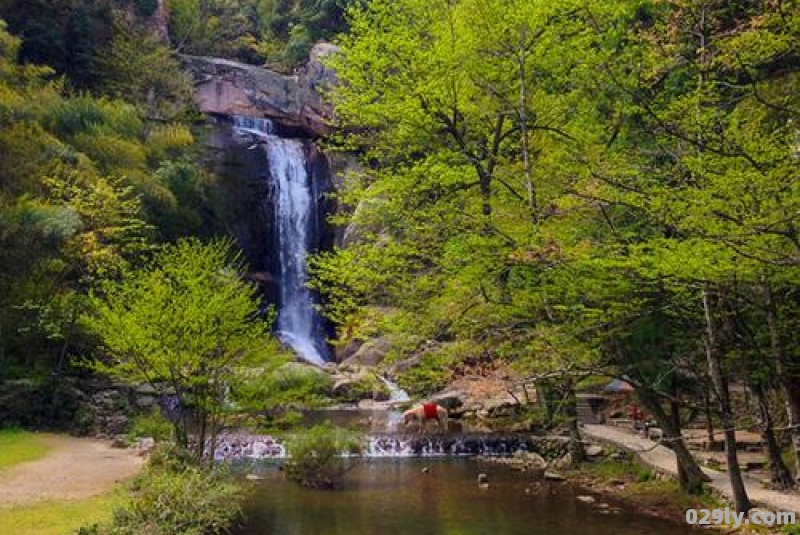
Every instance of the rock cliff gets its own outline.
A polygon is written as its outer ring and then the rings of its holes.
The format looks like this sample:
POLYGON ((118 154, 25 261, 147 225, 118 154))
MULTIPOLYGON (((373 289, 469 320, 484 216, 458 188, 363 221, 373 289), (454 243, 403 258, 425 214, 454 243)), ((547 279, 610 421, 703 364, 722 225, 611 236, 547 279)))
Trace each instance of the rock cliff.
POLYGON ((200 112, 216 115, 241 115, 271 118, 286 135, 320 137, 330 134, 332 129, 329 123, 332 116, 332 110, 322 97, 325 88, 336 81, 332 70, 323 65, 322 58, 336 51, 335 45, 320 43, 313 48, 308 63, 291 75, 283 75, 264 68, 224 59, 199 56, 182 56, 183 64, 192 76, 195 84, 195 99, 200 112))

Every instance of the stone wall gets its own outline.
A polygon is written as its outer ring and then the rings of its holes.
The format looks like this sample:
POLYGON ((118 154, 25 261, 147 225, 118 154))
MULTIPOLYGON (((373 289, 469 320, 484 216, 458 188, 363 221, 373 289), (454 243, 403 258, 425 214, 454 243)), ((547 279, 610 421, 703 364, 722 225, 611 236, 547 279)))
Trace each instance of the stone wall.
POLYGON ((150 410, 156 406, 155 391, 147 385, 133 386, 114 382, 102 378, 82 379, 59 377, 0 381, 0 427, 18 427, 64 431, 80 435, 105 436, 115 436, 126 432, 132 416, 137 413, 150 410))

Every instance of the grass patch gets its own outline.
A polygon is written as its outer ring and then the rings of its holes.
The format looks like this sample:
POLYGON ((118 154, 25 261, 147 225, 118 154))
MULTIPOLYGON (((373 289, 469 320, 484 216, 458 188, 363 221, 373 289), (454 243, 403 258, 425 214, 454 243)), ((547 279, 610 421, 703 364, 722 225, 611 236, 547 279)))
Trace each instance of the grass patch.
POLYGON ((0 533, 19 535, 64 535, 72 533, 82 526, 110 521, 114 507, 120 500, 119 493, 115 493, 81 500, 65 502, 51 501, 22 506, 0 507, 0 533))
POLYGON ((709 492, 696 496, 683 493, 676 480, 659 478, 649 469, 640 465, 632 458, 617 461, 608 459, 582 466, 580 471, 576 471, 577 477, 588 477, 592 487, 603 489, 628 503, 646 511, 652 511, 663 518, 683 519, 687 509, 704 509, 724 508, 727 504, 709 492))
POLYGON ((688 508, 698 509, 702 508, 709 509, 724 508, 727 504, 709 493, 698 495, 689 495, 682 492, 677 482, 673 480, 654 480, 631 483, 619 494, 623 497, 647 506, 664 508, 674 510, 677 516, 683 515, 688 508))
POLYGON ((653 472, 631 460, 623 461, 617 461, 605 459, 599 462, 589 464, 585 466, 586 471, 593 477, 603 480, 611 480, 611 479, 635 482, 646 482, 655 479, 653 472))
MULTIPOLYGON (((35 460, 42 457, 49 451, 49 447, 43 443, 40 437, 34 433, 29 432, 14 428, 0 430, 0 470, 25 462, 35 460)), ((7 533, 1 530, 0 533, 7 533)))

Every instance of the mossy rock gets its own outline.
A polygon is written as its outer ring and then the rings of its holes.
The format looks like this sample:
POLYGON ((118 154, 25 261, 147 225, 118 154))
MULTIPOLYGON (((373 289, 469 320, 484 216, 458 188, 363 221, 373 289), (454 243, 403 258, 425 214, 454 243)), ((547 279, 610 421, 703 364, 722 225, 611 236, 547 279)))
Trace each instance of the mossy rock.
POLYGON ((390 397, 390 393, 388 388, 380 379, 376 374, 366 371, 362 371, 355 374, 342 376, 336 379, 332 388, 331 393, 334 398, 340 401, 354 403, 366 399, 371 399, 377 401, 387 401, 390 397))

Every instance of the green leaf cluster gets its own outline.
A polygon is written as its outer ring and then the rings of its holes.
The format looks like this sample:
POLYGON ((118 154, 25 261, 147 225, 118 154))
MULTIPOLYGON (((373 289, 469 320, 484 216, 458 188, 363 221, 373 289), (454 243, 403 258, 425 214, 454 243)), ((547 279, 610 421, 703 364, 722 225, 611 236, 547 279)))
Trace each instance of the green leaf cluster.
POLYGON ((701 396, 705 384, 706 318, 700 294, 710 288, 718 297, 710 316, 724 328, 718 343, 726 367, 749 381, 764 369, 778 370, 772 388, 800 373, 792 331, 798 317, 798 219, 796 53, 798 16, 783 3, 627 1, 593 2, 375 0, 349 9, 351 31, 340 38, 341 52, 329 60, 342 82, 329 93, 342 128, 339 146, 361 153, 364 167, 346 177, 340 202, 351 210, 336 221, 346 226, 344 247, 313 260, 317 289, 327 297, 326 312, 338 325, 341 342, 385 332, 407 337, 406 356, 420 355, 420 379, 439 358, 422 347, 460 343, 473 358, 487 353, 533 376, 554 372, 623 375, 665 396, 701 396), (768 289, 776 303, 772 311, 763 298, 768 289), (772 331, 767 317, 778 318, 772 331))
POLYGON ((228 392, 249 379, 248 370, 265 362, 278 348, 268 332, 268 324, 260 318, 255 287, 243 281, 242 262, 230 253, 230 243, 219 240, 206 245, 189 238, 159 251, 148 264, 129 270, 118 281, 106 280, 99 291, 90 296, 90 313, 83 318, 85 326, 100 338, 109 360, 95 365, 97 369, 133 383, 147 382, 163 394, 175 395, 180 405, 179 414, 174 421, 176 442, 183 448, 189 448, 190 433, 194 435, 193 451, 199 459, 204 455, 207 439, 213 441, 222 424, 228 392))

